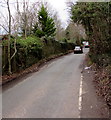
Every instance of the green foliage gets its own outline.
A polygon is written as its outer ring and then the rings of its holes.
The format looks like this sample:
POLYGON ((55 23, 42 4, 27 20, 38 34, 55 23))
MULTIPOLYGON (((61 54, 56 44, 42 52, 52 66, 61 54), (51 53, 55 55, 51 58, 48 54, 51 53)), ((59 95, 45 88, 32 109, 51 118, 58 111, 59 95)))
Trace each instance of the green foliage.
MULTIPOLYGON (((12 71, 13 73, 16 72, 23 70, 32 65, 45 58, 47 58, 51 56, 52 55, 54 55, 67 52, 68 50, 72 50, 74 48, 74 44, 65 42, 61 43, 57 41, 51 39, 53 38, 50 38, 49 42, 48 40, 48 44, 43 43, 40 39, 35 36, 29 36, 31 37, 23 38, 21 37, 17 39, 16 48, 17 48, 17 52, 13 59, 11 61, 12 66, 13 64, 12 71)), ((7 74, 8 67, 7 64, 8 66, 7 55, 8 57, 7 50, 7 45, 8 41, 4 41, 3 44, 2 50, 3 54, 2 53, 3 57, 2 61, 3 65, 2 63, 3 69, 3 74, 7 74)), ((14 41, 12 38, 11 43, 11 55, 13 55, 14 51, 14 41)))
POLYGON ((67 38, 63 38, 59 41, 62 42, 67 43, 67 41, 68 43, 67 38))
POLYGON ((74 38, 69 40, 68 39, 68 43, 74 43, 75 44, 76 43, 76 39, 74 38))
POLYGON ((46 8, 42 5, 41 9, 38 13, 38 24, 37 22, 34 26, 34 30, 33 30, 36 36, 41 37, 46 37, 46 38, 50 36, 54 36, 55 34, 55 29, 56 31, 54 20, 49 16, 46 8))
POLYGON ((17 44, 19 44, 24 47, 28 47, 33 44, 35 45, 35 44, 39 46, 42 46, 43 43, 41 42, 40 38, 38 38, 34 36, 30 36, 26 38, 27 39, 21 38, 17 39, 17 44))
POLYGON ((72 22, 70 22, 70 23, 67 27, 65 31, 66 31, 66 37, 69 43, 69 40, 71 42, 72 40, 72 43, 76 43, 74 42, 79 41, 81 42, 81 38, 86 38, 85 30, 84 29, 82 25, 79 25, 72 22))
POLYGON ((88 2, 90 3, 77 3, 76 5, 72 6, 72 11, 71 9, 72 15, 71 19, 75 22, 83 25, 86 31, 86 33, 88 37, 90 44, 90 50, 91 56, 95 57, 94 58, 94 61, 99 61, 99 57, 101 56, 103 54, 108 54, 110 52, 111 48, 111 11, 110 6, 111 8, 111 2, 98 3, 90 2, 92 3, 88 2), (99 56, 98 58, 98 55, 101 55, 99 56))
POLYGON ((80 40, 76 40, 76 45, 80 45, 81 47, 81 41, 80 40))
POLYGON ((36 23, 33 27, 32 31, 33 33, 34 34, 35 34, 38 28, 38 23, 36 23))

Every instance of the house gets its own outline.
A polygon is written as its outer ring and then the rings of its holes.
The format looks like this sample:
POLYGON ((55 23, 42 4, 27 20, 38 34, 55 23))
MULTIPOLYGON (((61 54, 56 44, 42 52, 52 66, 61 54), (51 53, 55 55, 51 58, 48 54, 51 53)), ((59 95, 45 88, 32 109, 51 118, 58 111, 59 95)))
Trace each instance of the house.
MULTIPOLYGON (((4 40, 8 40, 8 34, 4 34, 6 35, 0 35, 0 41, 4 40)), ((11 34, 11 38, 15 38, 12 36, 11 34)))
POLYGON ((2 37, 4 36, 0 35, 0 41, 4 38, 2 37))
POLYGON ((8 35, 6 34, 4 35, 0 35, 0 40, 8 40, 8 35))

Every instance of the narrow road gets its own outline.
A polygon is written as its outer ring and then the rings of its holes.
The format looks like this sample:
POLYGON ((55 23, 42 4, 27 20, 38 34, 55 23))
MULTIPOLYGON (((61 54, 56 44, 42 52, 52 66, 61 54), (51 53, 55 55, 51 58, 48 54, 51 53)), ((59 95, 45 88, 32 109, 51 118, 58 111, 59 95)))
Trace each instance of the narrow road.
POLYGON ((3 112, 3 118, 78 118, 80 117, 79 102, 80 84, 81 78, 81 69, 80 65, 81 65, 86 53, 88 52, 88 49, 85 49, 83 54, 75 54, 71 53, 71 54, 61 57, 58 59, 54 61, 50 62, 44 66, 37 72, 34 73, 27 77, 22 81, 18 83, 12 87, 6 87, 8 88, 3 91, 3 97, 2 95, 3 101, 3 109, 2 114, 3 112))

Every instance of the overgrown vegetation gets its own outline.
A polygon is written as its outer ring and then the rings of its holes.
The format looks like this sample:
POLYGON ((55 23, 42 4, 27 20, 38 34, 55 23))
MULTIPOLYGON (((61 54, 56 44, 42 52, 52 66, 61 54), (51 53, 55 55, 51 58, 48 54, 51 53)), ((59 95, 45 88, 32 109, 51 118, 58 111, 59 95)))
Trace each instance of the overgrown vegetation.
POLYGON ((62 27, 62 25, 61 21, 58 16, 56 11, 52 9, 48 3, 43 2, 35 2, 32 4, 28 1, 23 0, 20 4, 18 0, 16 0, 15 7, 15 14, 12 15, 11 6, 10 0, 7 0, 3 2, 6 7, 8 12, 8 15, 6 19, 4 15, 2 15, 2 18, 4 22, 5 23, 1 24, 0 25, 4 30, 6 34, 6 38, 4 42, 3 40, 3 57, 2 61, 3 69, 3 74, 7 74, 9 75, 14 73, 12 72, 16 72, 19 70, 26 69, 24 68, 28 67, 34 63, 38 62, 41 59, 49 57, 50 55, 67 52, 69 50, 74 48, 74 44, 81 39, 84 35, 80 35, 79 33, 81 28, 79 27, 75 24, 73 30, 73 25, 69 24, 66 29, 62 27), (20 5, 24 7, 20 8, 20 5), (72 33, 71 34, 72 31, 76 31, 72 33))
POLYGON ((89 55, 92 62, 96 64, 97 70, 97 76, 96 78, 98 82, 97 82, 99 86, 99 89, 101 89, 101 92, 110 107, 111 107, 111 76, 111 72, 107 72, 110 71, 111 71, 111 34, 111 2, 107 2, 101 3, 93 2, 91 3, 77 3, 77 4, 72 6, 72 11, 71 9, 72 16, 72 20, 77 23, 83 25, 86 31, 87 36, 90 44, 90 50, 89 55), (101 73, 99 72, 100 70, 101 72, 101 73))
POLYGON ((95 62, 98 66, 98 67, 103 65, 102 61, 100 60, 104 59, 98 56, 103 56, 105 58, 104 54, 111 54, 110 49, 111 51, 111 9, 109 9, 111 6, 111 2, 100 3, 96 3, 92 2, 94 3, 78 3, 74 6, 72 6, 72 19, 73 21, 83 25, 86 31, 86 33, 88 37, 90 44, 90 56, 94 63, 95 62))
MULTIPOLYGON (((27 39, 20 37, 21 38, 17 39, 16 44, 17 53, 16 54, 11 61, 12 71, 12 73, 21 71, 43 59, 45 59, 51 56, 52 55, 56 55, 61 53, 65 53, 69 50, 72 50, 74 48, 74 44, 73 43, 69 43, 61 42, 63 43, 53 40, 55 39, 47 39, 47 43, 46 43, 39 38, 35 36, 31 36, 29 37, 25 38, 27 39)), ((3 75, 6 74, 8 74, 8 61, 7 52, 8 48, 7 44, 8 46, 8 41, 4 41, 3 44, 3 52, 2 50, 3 54, 1 55, 3 55, 2 59, 3 63, 2 61, 3 71, 3 75)), ((11 43, 11 56, 14 52, 14 41, 12 38, 11 43)))

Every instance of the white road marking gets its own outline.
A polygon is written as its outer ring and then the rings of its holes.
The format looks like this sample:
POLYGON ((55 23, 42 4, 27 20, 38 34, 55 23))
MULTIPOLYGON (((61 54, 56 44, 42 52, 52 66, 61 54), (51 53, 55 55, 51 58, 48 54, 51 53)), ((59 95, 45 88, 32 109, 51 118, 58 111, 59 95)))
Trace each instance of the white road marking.
MULTIPOLYGON (((79 94, 79 111, 83 110, 82 109, 82 92, 83 80, 83 75, 81 75, 80 87, 79 94)), ((80 114, 79 117, 80 119, 80 114)))

